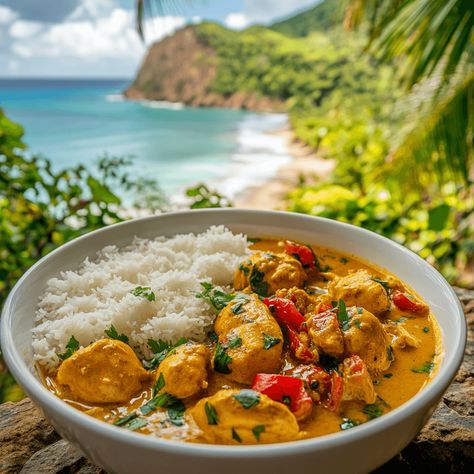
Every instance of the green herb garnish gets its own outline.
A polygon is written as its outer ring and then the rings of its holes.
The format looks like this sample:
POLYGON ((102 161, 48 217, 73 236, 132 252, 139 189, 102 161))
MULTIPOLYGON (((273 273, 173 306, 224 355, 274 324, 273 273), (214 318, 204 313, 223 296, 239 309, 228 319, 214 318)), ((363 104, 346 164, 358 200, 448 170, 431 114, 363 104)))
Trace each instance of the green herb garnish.
POLYGON ((355 420, 348 418, 342 418, 342 423, 340 424, 340 428, 341 430, 345 430, 350 429, 361 424, 361 422, 357 420, 355 420))
POLYGON ((239 314, 243 312, 244 311, 243 307, 243 303, 241 302, 235 304, 231 307, 231 311, 235 314, 239 314))
POLYGON ((429 327, 424 327, 423 330, 424 333, 429 333, 430 330, 429 327))
POLYGON ((263 272, 259 271, 256 265, 253 265, 249 280, 250 285, 252 290, 256 293, 261 296, 268 296, 268 283, 264 281, 265 274, 263 272))
POLYGON ((263 333, 263 346, 265 350, 268 350, 274 346, 278 345, 281 341, 281 339, 279 338, 273 337, 265 333, 263 333))
POLYGON ((214 310, 217 314, 225 307, 234 299, 235 295, 232 293, 226 293, 221 290, 215 289, 211 283, 207 282, 200 282, 200 284, 203 288, 203 292, 196 294, 196 298, 201 298, 207 302, 214 310))
POLYGON ((261 241, 263 239, 259 238, 251 238, 247 237, 247 240, 252 243, 257 243, 261 241))
POLYGON ((241 389, 239 393, 232 395, 245 409, 249 409, 256 405, 260 402, 260 393, 256 391, 249 389, 241 389))
POLYGON ((252 427, 252 432, 254 435, 257 441, 259 442, 261 433, 265 432, 265 426, 263 425, 256 425, 253 429, 252 427))
POLYGON ((126 424, 132 420, 138 417, 138 414, 135 412, 133 412, 128 415, 124 417, 119 418, 118 420, 113 423, 113 425, 117 426, 121 426, 126 424))
POLYGON ((394 375, 391 373, 387 373, 382 376, 385 378, 390 378, 394 375))
POLYGON ((154 396, 160 392, 163 387, 164 389, 165 383, 163 372, 162 374, 161 372, 156 383, 153 389, 153 396, 154 396))
POLYGON ((323 353, 323 354, 320 355, 320 361, 319 359, 318 365, 322 367, 327 373, 329 373, 334 370, 334 371, 338 370, 339 364, 339 363, 338 359, 329 355, 323 353))
POLYGON ((226 374, 230 373, 231 371, 228 365, 232 362, 232 358, 226 352, 225 348, 218 342, 216 345, 216 350, 214 358, 214 369, 219 372, 226 374))
POLYGON ((389 361, 393 361, 394 359, 393 349, 392 346, 387 346, 386 351, 387 353, 387 357, 389 361))
POLYGON ((208 402, 206 402, 205 405, 205 411, 209 425, 217 425, 218 423, 218 416, 216 411, 214 407, 208 402))
POLYGON ((361 323, 359 319, 354 319, 354 325, 359 329, 361 329, 361 323))
POLYGON ((63 361, 69 358, 75 352, 79 349, 80 345, 79 341, 76 340, 74 336, 71 336, 71 337, 65 347, 66 347, 66 351, 62 354, 58 354, 58 357, 63 361))
POLYGON ((156 297, 154 293, 151 289, 152 288, 148 287, 137 286, 137 287, 133 289, 130 293, 135 296, 138 297, 142 297, 146 299, 151 302, 151 301, 155 301, 156 297))
POLYGON ((119 340, 127 344, 129 343, 129 338, 124 334, 118 334, 118 333, 116 329, 112 324, 110 328, 110 329, 104 331, 107 336, 112 339, 119 340))
POLYGON ((422 366, 418 368, 412 368, 411 371, 415 373, 429 373, 433 370, 434 366, 434 362, 432 361, 428 361, 422 366))
POLYGON ((238 336, 237 336, 229 340, 225 346, 225 348, 233 349, 236 348, 241 347, 242 343, 242 339, 238 336))
POLYGON ((176 426, 183 426, 184 423, 183 418, 186 408, 184 404, 181 400, 175 398, 167 405, 167 411, 168 417, 171 423, 176 426))
POLYGON ((338 302, 337 307, 338 311, 337 315, 338 321, 340 326, 343 331, 346 331, 350 329, 350 317, 346 309, 346 305, 344 301, 345 300, 340 299, 338 302))
POLYGON ((292 405, 291 404, 291 397, 286 395, 282 397, 282 403, 283 403, 288 406, 292 405))
POLYGON ((129 430, 134 431, 148 425, 148 421, 146 419, 139 417, 137 417, 130 422, 126 425, 124 427, 129 430))
POLYGON ((391 288, 388 283, 388 282, 375 277, 372 277, 371 280, 378 283, 383 286, 385 290, 387 293, 388 294, 391 289, 391 288))
POLYGON ((348 263, 350 261, 347 258, 343 257, 342 257, 339 259, 340 263, 344 264, 344 265, 348 263))
POLYGON ((242 262, 239 266, 239 270, 246 276, 248 276, 250 272, 250 267, 245 265, 251 265, 251 262, 249 261, 245 263, 247 264, 242 264, 242 262))
POLYGON ((232 439, 240 443, 242 443, 242 439, 241 438, 233 427, 232 427, 231 431, 232 435, 232 439))
POLYGON ((401 317, 396 320, 395 321, 396 324, 401 324, 409 320, 408 319, 407 317, 401 317))
POLYGON ((187 343, 187 338, 182 337, 174 344, 170 344, 160 339, 157 341, 152 339, 148 339, 148 345, 154 354, 152 358, 144 363, 145 368, 150 370, 154 369, 159 366, 160 363, 178 347, 183 344, 187 343))
POLYGON ((374 403, 372 404, 368 404, 363 407, 362 411, 367 415, 369 420, 371 420, 375 418, 380 417, 383 413, 382 409, 380 408, 378 404, 374 403))

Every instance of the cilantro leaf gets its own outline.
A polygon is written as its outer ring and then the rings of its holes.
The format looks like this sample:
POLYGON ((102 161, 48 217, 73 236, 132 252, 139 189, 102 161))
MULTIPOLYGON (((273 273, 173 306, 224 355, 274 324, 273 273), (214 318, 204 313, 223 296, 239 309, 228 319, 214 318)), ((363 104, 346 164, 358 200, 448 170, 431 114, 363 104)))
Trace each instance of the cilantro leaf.
POLYGON ((124 428, 134 431, 148 425, 148 421, 146 419, 139 417, 137 417, 127 424, 124 428))
POLYGON ((184 422, 183 418, 186 408, 183 402, 177 398, 173 397, 173 399, 168 403, 167 407, 167 411, 168 417, 171 423, 176 426, 183 426, 184 422))
POLYGON ((374 403, 372 404, 368 404, 363 407, 362 411, 367 415, 369 420, 371 420, 375 418, 380 417, 383 413, 382 409, 380 408, 378 404, 374 403))
POLYGON ((120 418, 112 424, 116 426, 121 426, 128 423, 129 422, 134 419, 138 416, 136 412, 132 412, 126 416, 120 418))
POLYGON ((342 422, 340 425, 341 430, 345 430, 350 429, 356 426, 360 425, 360 421, 351 419, 352 418, 342 418, 342 422))
POLYGON ((349 330, 350 326, 349 327, 350 321, 350 315, 347 313, 345 301, 341 299, 338 301, 337 308, 338 310, 337 315, 338 321, 340 326, 343 331, 345 331, 349 330))
POLYGON ((108 337, 112 339, 119 340, 127 344, 129 343, 129 338, 124 334, 118 334, 117 330, 116 329, 112 324, 110 328, 111 329, 106 329, 104 332, 108 337))
POLYGON ((196 294, 196 297, 205 300, 213 309, 217 314, 225 307, 234 299, 235 295, 232 293, 226 293, 221 290, 215 289, 211 283, 207 282, 200 282, 200 284, 203 288, 203 292, 196 294))
POLYGON ((253 429, 252 427, 252 432, 254 435, 257 441, 259 442, 261 433, 265 432, 265 426, 263 425, 256 425, 253 429))
POLYGON ((79 341, 76 340, 74 336, 71 336, 71 337, 66 345, 66 349, 68 349, 63 353, 58 355, 59 358, 64 361, 65 360, 71 356, 75 352, 79 349, 80 345, 79 341))
POLYGON ((205 405, 205 411, 209 425, 217 425, 219 420, 217 413, 214 407, 208 402, 206 402, 205 405))
POLYGON ((216 343, 218 342, 218 338, 217 334, 213 331, 209 331, 207 334, 208 338, 213 342, 216 343))
POLYGON ((432 361, 426 361, 424 365, 418 368, 412 368, 411 371, 415 373, 431 373, 434 367, 434 362, 432 361))
POLYGON ((385 281, 375 277, 372 277, 371 280, 378 283, 383 286, 383 287, 387 293, 388 294, 391 290, 391 288, 387 281, 385 281))
POLYGON ((163 373, 160 373, 160 374, 154 387, 153 388, 153 395, 154 395, 158 394, 165 385, 165 382, 163 373))
POLYGON ((230 373, 231 371, 228 365, 232 362, 232 358, 226 352, 224 347, 218 342, 216 345, 216 350, 214 358, 214 369, 219 372, 226 374, 230 373))
POLYGON ((249 409, 256 405, 260 402, 260 393, 256 391, 249 389, 241 389, 239 393, 232 395, 245 409, 249 409))
POLYGON ((152 370, 159 366, 160 363, 178 347, 183 344, 187 343, 187 338, 182 337, 173 345, 168 343, 162 340, 161 339, 157 341, 152 339, 148 339, 148 345, 154 354, 151 360, 146 361, 144 365, 146 369, 152 370))
POLYGON ((232 349, 236 348, 241 347, 242 343, 242 339, 238 336, 237 336, 229 340, 225 346, 227 348, 232 349))
POLYGON ((133 289, 130 293, 135 296, 138 297, 142 297, 146 299, 151 302, 151 301, 155 301, 156 297, 154 293, 151 289, 152 288, 148 287, 137 286, 137 287, 133 289))
POLYGON ((232 435, 232 439, 240 443, 242 443, 242 439, 241 438, 233 427, 232 427, 231 431, 232 435))
POLYGON ((274 346, 278 345, 281 341, 281 339, 269 335, 265 333, 263 333, 263 339, 264 341, 263 346, 265 350, 268 350, 274 346))
POLYGON ((268 283, 264 279, 265 275, 263 272, 259 271, 256 265, 253 265, 249 280, 250 285, 252 290, 256 293, 261 296, 268 296, 268 283))

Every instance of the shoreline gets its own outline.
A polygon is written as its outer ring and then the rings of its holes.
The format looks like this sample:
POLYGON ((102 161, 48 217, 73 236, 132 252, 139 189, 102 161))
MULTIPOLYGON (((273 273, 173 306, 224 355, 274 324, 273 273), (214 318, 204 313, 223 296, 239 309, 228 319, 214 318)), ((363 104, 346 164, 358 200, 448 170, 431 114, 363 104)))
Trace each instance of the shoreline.
POLYGON ((320 158, 309 146, 297 141, 291 126, 288 124, 282 128, 267 131, 267 135, 278 137, 283 141, 287 153, 291 160, 286 163, 276 167, 274 174, 258 185, 250 185, 234 198, 234 205, 238 208, 284 210, 286 206, 286 195, 297 186, 302 176, 307 184, 320 182, 327 178, 333 170, 335 165, 334 160, 320 158))

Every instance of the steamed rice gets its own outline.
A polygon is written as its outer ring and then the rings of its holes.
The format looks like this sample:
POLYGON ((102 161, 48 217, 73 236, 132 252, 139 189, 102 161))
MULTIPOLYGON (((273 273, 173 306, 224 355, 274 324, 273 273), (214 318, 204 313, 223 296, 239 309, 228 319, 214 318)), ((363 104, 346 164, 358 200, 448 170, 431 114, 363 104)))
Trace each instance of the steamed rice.
POLYGON ((87 259, 78 270, 62 272, 59 278, 49 279, 44 295, 40 299, 36 315, 36 325, 33 331, 33 348, 35 360, 48 369, 54 369, 61 362, 56 354, 64 352, 69 339, 74 336, 83 347, 105 336, 104 331, 113 325, 118 332, 128 335, 130 344, 141 357, 149 357, 150 353, 146 343, 149 338, 175 342, 181 337, 203 342, 216 317, 206 302, 196 296, 202 289, 199 282, 207 281, 219 286, 230 286, 236 266, 249 252, 246 236, 233 234, 223 226, 217 226, 197 235, 191 234, 178 235, 169 239, 161 237, 152 240, 135 238, 132 244, 122 249, 112 246, 105 247, 93 262, 87 259), (138 286, 151 287, 156 297, 155 302, 132 295, 131 291, 138 286))

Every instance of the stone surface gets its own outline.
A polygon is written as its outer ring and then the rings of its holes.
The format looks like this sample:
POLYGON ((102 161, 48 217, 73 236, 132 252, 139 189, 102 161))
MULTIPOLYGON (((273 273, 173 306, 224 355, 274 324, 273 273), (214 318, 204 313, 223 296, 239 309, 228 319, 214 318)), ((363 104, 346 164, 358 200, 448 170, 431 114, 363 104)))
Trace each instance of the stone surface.
MULTIPOLYGON (((474 291, 455 289, 464 306, 469 333, 464 362, 457 375, 431 419, 412 443, 394 458, 376 471, 377 474, 407 473, 408 474, 424 472, 452 474, 474 472, 474 291)), ((65 474, 69 473, 90 474, 105 473, 87 460, 69 443, 59 437, 30 400, 26 399, 20 402, 0 405, 0 474, 16 473, 27 474, 65 474)))

